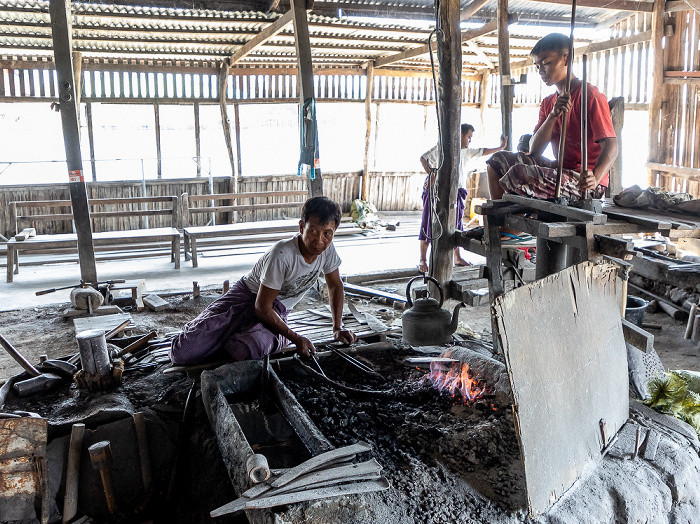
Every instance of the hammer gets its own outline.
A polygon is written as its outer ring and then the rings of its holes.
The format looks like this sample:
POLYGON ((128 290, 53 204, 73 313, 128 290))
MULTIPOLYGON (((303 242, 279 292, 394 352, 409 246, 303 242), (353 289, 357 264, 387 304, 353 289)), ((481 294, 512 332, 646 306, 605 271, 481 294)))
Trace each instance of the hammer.
POLYGON ((110 441, 100 441, 90 446, 88 450, 93 469, 98 470, 100 474, 107 503, 110 514, 114 514, 116 510, 116 502, 114 490, 114 486, 111 469, 112 459, 110 441))
POLYGON ((32 378, 14 383, 12 387, 15 394, 20 397, 27 396, 37 392, 51 389, 60 384, 63 380, 58 374, 52 373, 42 373, 23 357, 15 347, 0 334, 0 343, 6 350, 24 369, 32 378))

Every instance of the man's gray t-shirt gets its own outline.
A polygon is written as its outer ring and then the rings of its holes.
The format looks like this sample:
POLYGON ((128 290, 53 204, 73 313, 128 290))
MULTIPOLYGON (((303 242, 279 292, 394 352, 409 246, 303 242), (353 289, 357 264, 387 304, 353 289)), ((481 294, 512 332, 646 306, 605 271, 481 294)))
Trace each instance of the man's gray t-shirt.
POLYGON ((340 267, 341 260, 332 244, 310 264, 305 261, 299 249, 299 242, 300 236, 298 233, 295 237, 277 242, 257 262, 249 273, 243 277, 244 282, 252 292, 257 293, 261 284, 279 291, 278 298, 289 311, 302 298, 304 294, 314 283, 321 274, 328 275, 340 267))

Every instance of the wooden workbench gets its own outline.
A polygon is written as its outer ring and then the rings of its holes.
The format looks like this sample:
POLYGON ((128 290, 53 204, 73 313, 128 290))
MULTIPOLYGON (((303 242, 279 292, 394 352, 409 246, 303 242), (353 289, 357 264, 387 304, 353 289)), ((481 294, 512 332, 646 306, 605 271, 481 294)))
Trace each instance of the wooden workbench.
MULTIPOLYGON (((503 246, 499 229, 503 227, 528 233, 537 239, 536 278, 540 279, 578 263, 605 255, 628 261, 643 260, 634 249, 633 242, 610 236, 614 235, 657 232, 672 239, 683 238, 700 238, 700 218, 652 209, 637 209, 620 207, 610 203, 603 203, 602 214, 541 200, 514 195, 505 195, 503 200, 491 200, 482 205, 478 212, 484 216, 484 240, 476 240, 460 234, 455 235, 455 245, 484 256, 487 260, 490 302, 505 292, 503 273, 503 246)), ((517 244, 510 244, 506 247, 517 247, 517 244)))

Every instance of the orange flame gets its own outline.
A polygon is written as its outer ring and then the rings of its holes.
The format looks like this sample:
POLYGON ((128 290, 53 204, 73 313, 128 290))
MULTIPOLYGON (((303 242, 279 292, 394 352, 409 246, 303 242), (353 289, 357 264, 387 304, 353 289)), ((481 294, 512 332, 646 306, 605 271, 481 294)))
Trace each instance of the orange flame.
MULTIPOLYGON (((455 398, 460 393, 462 398, 466 401, 471 401, 477 398, 483 394, 483 386, 469 376, 469 368, 468 364, 459 362, 452 362, 448 370, 443 362, 432 362, 430 366, 430 372, 428 377, 436 388, 441 391, 446 390, 455 398)), ((443 357, 449 357, 451 352, 447 352, 443 357)))

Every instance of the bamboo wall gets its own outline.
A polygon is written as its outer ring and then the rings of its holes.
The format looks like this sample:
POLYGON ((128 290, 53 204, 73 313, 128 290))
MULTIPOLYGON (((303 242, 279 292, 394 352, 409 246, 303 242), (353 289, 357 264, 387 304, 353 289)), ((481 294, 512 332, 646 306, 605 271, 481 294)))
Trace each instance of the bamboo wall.
POLYGON ((651 117, 657 124, 650 130, 657 142, 650 149, 650 170, 651 184, 670 190, 688 192, 696 198, 700 198, 700 54, 698 43, 700 37, 700 14, 695 11, 678 11, 666 13, 664 21, 666 43, 663 64, 663 81, 659 113, 651 117))
MULTIPOLYGON (((421 208, 421 192, 424 175, 417 173, 370 173, 371 194, 376 195, 372 202, 382 211, 414 210, 421 208)), ((0 232, 7 237, 15 234, 15 225, 10 215, 10 201, 47 201, 70 200, 68 184, 52 184, 54 185, 0 186, 0 232)), ((146 180, 146 196, 178 196, 186 192, 190 195, 203 195, 215 193, 228 193, 232 191, 232 180, 227 177, 213 178, 211 191, 208 178, 198 178, 167 180, 146 180)), ((360 192, 360 172, 323 174, 323 187, 325 195, 341 204, 344 212, 348 212, 351 204, 360 192)), ((306 190, 306 179, 294 175, 287 176, 243 177, 239 180, 238 192, 286 191, 306 190)), ((88 198, 130 198, 144 196, 141 182, 91 182, 87 183, 88 198)), ((93 220, 93 231, 127 230, 147 227, 143 217, 125 217, 97 219, 93 220)), ((268 220, 298 216, 298 209, 279 208, 239 212, 238 222, 268 220)), ((62 221, 36 222, 37 234, 72 233, 72 222, 62 221)), ((148 221, 148 227, 171 227, 170 216, 151 216, 148 221)), ((50 214, 71 212, 69 208, 33 208, 30 214, 50 214)), ((190 225, 206 225, 211 219, 211 215, 199 213, 191 215, 190 225)), ((224 213, 216 213, 215 218, 217 224, 227 223, 231 216, 224 213)), ((150 204, 150 209, 169 208, 168 204, 150 204)), ((107 211, 107 206, 93 207, 92 211, 107 211)), ((238 204, 269 203, 256 200, 255 202, 239 201, 238 204)), ((201 206, 209 206, 208 201, 195 204, 201 206)))

